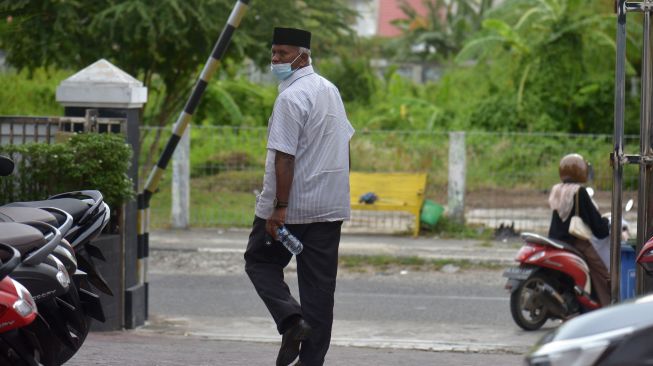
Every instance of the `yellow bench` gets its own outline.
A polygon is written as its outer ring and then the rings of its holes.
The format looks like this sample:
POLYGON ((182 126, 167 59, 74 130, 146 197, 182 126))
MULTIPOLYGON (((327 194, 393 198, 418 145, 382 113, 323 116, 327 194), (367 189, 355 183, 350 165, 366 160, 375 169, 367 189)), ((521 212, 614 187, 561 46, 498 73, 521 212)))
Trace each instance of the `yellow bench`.
POLYGON ((419 235, 420 221, 420 213, 424 200, 424 193, 426 185, 427 173, 374 173, 350 172, 350 187, 351 209, 356 210, 391 211, 407 212, 415 216, 415 223, 413 229, 414 236, 419 235), (359 203, 360 196, 372 191, 379 198, 372 204, 359 203))

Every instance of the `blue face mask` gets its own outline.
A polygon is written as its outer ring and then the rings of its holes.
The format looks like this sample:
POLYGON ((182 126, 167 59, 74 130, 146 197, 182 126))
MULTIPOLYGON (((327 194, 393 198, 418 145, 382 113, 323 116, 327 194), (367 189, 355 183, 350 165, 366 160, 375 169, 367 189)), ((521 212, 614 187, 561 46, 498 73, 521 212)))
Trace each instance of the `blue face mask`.
POLYGON ((292 75, 296 70, 292 70, 292 64, 300 57, 302 53, 300 53, 292 62, 288 63, 271 64, 270 67, 272 73, 281 81, 286 79, 292 75))

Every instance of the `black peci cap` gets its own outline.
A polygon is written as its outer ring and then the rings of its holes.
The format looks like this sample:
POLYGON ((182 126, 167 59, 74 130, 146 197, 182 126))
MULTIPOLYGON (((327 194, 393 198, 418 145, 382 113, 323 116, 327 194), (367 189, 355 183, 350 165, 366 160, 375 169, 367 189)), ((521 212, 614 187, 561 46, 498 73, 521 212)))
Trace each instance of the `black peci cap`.
POLYGON ((272 44, 284 45, 288 45, 307 48, 310 49, 311 33, 307 31, 299 29, 291 28, 285 28, 275 27, 274 31, 272 44))

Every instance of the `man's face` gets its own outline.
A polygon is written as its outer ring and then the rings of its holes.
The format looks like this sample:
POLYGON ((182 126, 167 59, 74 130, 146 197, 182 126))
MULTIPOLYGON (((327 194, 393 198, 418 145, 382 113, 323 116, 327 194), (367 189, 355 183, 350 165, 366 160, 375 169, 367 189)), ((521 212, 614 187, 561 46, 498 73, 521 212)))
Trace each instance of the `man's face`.
POLYGON ((294 69, 303 66, 304 61, 305 57, 304 55, 298 58, 296 57, 300 54, 299 47, 287 45, 272 45, 271 52, 271 64, 286 63, 294 63, 290 66, 294 69))

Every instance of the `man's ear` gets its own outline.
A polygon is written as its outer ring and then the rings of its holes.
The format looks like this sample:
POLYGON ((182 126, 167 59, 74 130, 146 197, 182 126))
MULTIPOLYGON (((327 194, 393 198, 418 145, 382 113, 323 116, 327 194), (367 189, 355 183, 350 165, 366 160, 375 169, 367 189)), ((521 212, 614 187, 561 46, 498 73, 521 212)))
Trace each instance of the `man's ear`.
POLYGON ((302 53, 300 57, 300 58, 302 61, 302 65, 305 66, 309 65, 309 58, 310 56, 306 53, 302 53))

